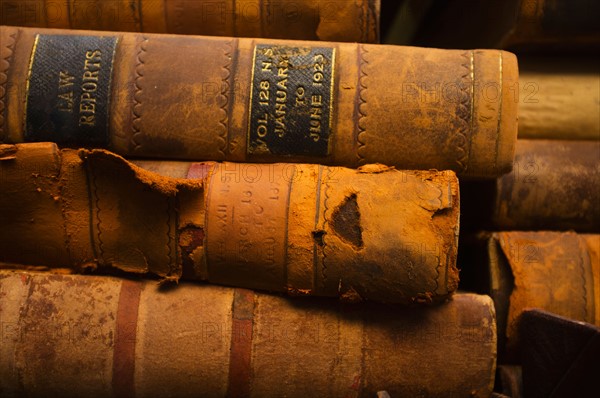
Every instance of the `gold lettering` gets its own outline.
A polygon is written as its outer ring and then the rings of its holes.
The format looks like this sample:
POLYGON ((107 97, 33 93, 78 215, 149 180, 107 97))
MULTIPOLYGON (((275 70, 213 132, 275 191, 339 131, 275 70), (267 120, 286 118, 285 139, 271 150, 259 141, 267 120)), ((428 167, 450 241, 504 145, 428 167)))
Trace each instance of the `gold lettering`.
POLYGON ((98 81, 99 75, 99 70, 97 71, 85 71, 83 77, 84 80, 91 80, 98 81))
POLYGON ((262 71, 265 72, 271 72, 272 63, 267 61, 262 61, 262 71))
POLYGON ((66 88, 72 86, 73 86, 75 77, 66 72, 61 71, 59 74, 59 88, 66 88))
POLYGON ((86 59, 84 62, 84 70, 99 70, 101 66, 100 62, 99 61, 93 62, 89 62, 91 61, 86 59))
POLYGON ((310 130, 310 136, 314 142, 318 142, 320 140, 321 130, 322 108, 323 104, 323 100, 322 95, 315 94, 311 96, 310 122, 309 132, 310 130))
POLYGON ((94 95, 98 90, 98 85, 101 66, 101 62, 102 52, 99 50, 90 50, 85 53, 84 69, 82 79, 81 89, 83 92, 80 97, 79 112, 80 116, 79 121, 79 126, 95 126, 96 118, 96 105, 97 99, 94 95))
POLYGON ((265 113, 263 118, 262 119, 258 118, 257 135, 262 138, 263 138, 267 135, 268 131, 267 124, 268 126, 268 118, 269 114, 265 113))
POLYGON ((80 113, 86 113, 95 114, 96 104, 93 102, 82 102, 80 105, 80 113))
POLYGON ((258 125, 257 130, 257 135, 262 138, 264 138, 267 134, 268 131, 266 126, 264 125, 258 125))
POLYGON ((79 120, 79 126, 85 126, 83 125, 91 126, 95 126, 95 116, 93 115, 91 116, 81 116, 79 120))
POLYGON ((59 108, 58 106, 59 111, 65 112, 69 112, 69 113, 73 111, 74 99, 74 95, 72 91, 71 91, 57 95, 59 99, 64 100, 61 102, 59 102, 59 108))
POLYGON ((95 50, 91 51, 87 51, 86 54, 86 59, 100 59, 101 57, 101 51, 99 50, 95 50))
POLYGON ((316 54, 313 59, 314 63, 313 72, 313 86, 322 86, 322 80, 323 82, 325 76, 324 75, 324 56, 320 54, 316 54))
POLYGON ((287 91, 282 90, 278 90, 276 93, 277 99, 276 97, 276 102, 281 103, 285 103, 287 100, 287 91))
POLYGON ((305 97, 305 91, 304 87, 300 86, 299 86, 296 91, 296 105, 299 106, 305 105, 306 100, 305 97))
POLYGON ((286 104, 278 103, 277 103, 275 105, 275 112, 277 116, 285 116, 287 109, 286 104))
POLYGON ((87 81, 89 82, 84 82, 81 87, 83 91, 88 92, 96 92, 98 87, 98 86, 95 82, 91 82, 87 81))
POLYGON ((288 78, 288 60, 283 60, 279 67, 278 68, 278 77, 288 78))
POLYGON ((269 92, 270 85, 269 81, 265 80, 264 80, 260 82, 259 101, 260 105, 264 106, 268 106, 270 97, 269 92))
POLYGON ((277 84, 278 88, 280 88, 282 90, 287 90, 287 78, 280 80, 277 84))
POLYGON ((311 118, 311 119, 320 120, 321 118, 322 111, 321 108, 311 108, 310 114, 311 118))
POLYGON ((72 113, 74 106, 74 96, 73 89, 75 77, 66 71, 59 71, 59 78, 58 97, 59 99, 57 107, 59 111, 64 112, 72 113))

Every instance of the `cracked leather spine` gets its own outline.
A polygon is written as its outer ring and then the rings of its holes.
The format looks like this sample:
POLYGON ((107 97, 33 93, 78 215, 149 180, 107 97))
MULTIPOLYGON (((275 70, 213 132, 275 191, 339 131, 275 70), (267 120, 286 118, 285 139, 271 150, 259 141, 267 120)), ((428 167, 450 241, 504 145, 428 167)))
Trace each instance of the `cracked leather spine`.
POLYGON ((3 0, 0 25, 7 25, 62 29, 75 29, 220 36, 258 37, 303 40, 323 40, 353 42, 377 42, 379 37, 380 0, 298 0, 294 1, 224 0, 215 1, 207 0, 111 0, 89 1, 70 0, 49 3, 42 0, 3 0))
POLYGON ((121 155, 172 159, 250 162, 293 162, 355 167, 370 163, 381 163, 401 169, 452 170, 465 177, 490 178, 508 172, 512 167, 517 128, 518 76, 516 57, 510 53, 494 50, 446 50, 350 43, 286 41, 260 39, 228 38, 78 31, 2 27, 2 72, 6 77, 7 95, 0 98, 3 103, 3 140, 8 143, 49 140, 54 136, 67 135, 77 143, 61 142, 75 146, 91 146, 85 123, 91 124, 92 103, 82 90, 92 87, 83 83, 99 70, 100 76, 111 76, 105 107, 94 108, 96 118, 107 121, 105 146, 121 155), (84 64, 88 44, 101 37, 112 45, 97 64, 84 64), (74 78, 75 94, 70 101, 68 86, 60 86, 61 71, 74 78), (71 109, 73 121, 65 127, 55 121, 65 118, 60 109, 71 109), (33 124, 26 120, 54 115, 33 124), (64 65, 74 65, 70 71, 63 71, 64 65), (53 56, 58 50, 64 58, 53 56))
POLYGON ((594 188, 600 185, 600 167, 598 167, 598 155, 600 151, 600 141, 562 140, 533 140, 519 139, 516 148, 515 165, 513 171, 497 180, 492 190, 493 197, 491 219, 494 228, 502 230, 573 230, 579 232, 596 233, 600 231, 600 192, 594 188))
POLYGON ((182 283, 177 289, 164 289, 153 282, 107 277, 0 271, 0 286, 5 338, 1 348, 0 372, 3 376, 3 392, 9 396, 37 396, 74 394, 84 396, 151 396, 157 394, 234 396, 344 396, 349 393, 364 397, 373 396, 383 387, 394 396, 411 396, 416 391, 425 396, 461 396, 488 397, 493 387, 496 352, 496 334, 493 303, 489 297, 460 293, 449 303, 424 310, 362 304, 343 309, 326 300, 304 300, 216 286, 182 283), (52 353, 52 361, 40 359, 40 353, 52 353), (302 372, 288 372, 295 367, 302 367, 302 372))
POLYGON ((458 180, 452 171, 399 171, 383 165, 365 165, 358 170, 306 164, 273 164, 146 162, 139 167, 105 150, 60 150, 52 143, 2 145, 0 184, 3 194, 0 200, 0 216, 4 225, 0 232, 1 261, 33 266, 67 266, 77 271, 116 270, 137 274, 151 274, 166 280, 188 279, 246 288, 283 292, 288 294, 338 297, 346 301, 368 300, 408 304, 440 302, 449 298, 459 284, 456 257, 459 222, 458 180))

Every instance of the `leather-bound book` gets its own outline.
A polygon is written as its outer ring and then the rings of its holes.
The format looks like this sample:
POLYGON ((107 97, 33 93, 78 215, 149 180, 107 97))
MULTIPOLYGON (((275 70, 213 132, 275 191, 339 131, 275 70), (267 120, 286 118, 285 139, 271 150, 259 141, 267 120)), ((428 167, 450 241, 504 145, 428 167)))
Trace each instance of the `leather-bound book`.
POLYGON ((600 12, 600 3, 594 0, 451 0, 444 2, 438 2, 437 7, 427 18, 415 41, 419 44, 447 48, 478 46, 509 49, 521 52, 580 52, 600 49, 600 28, 596 17, 600 12))
POLYGON ((489 397, 494 380, 496 339, 493 303, 489 297, 469 294, 459 294, 446 304, 422 309, 399 308, 395 306, 360 304, 352 306, 332 305, 331 301, 292 299, 240 289, 184 283, 166 290, 155 283, 101 276, 61 275, 46 273, 12 273, 4 270, 0 275, 3 339, 0 358, 1 391, 3 397, 21 396, 36 397, 56 396, 117 397, 195 396, 288 397, 375 397, 378 391, 387 391, 391 397, 489 397))
POLYGON ((0 146, 0 261, 35 266, 66 265, 80 271, 111 268, 138 274, 150 273, 167 280, 190 279, 248 288, 285 292, 295 295, 335 296, 350 301, 363 299, 410 304, 445 301, 457 287, 456 255, 459 223, 458 180, 452 171, 399 171, 383 165, 366 165, 357 170, 313 165, 212 163, 184 164, 186 179, 169 178, 140 168, 105 150, 60 150, 51 142, 0 146))
POLYGON ((541 139, 584 140, 600 140, 600 116, 599 112, 600 96, 600 76, 598 72, 599 57, 575 57, 571 56, 557 57, 525 57, 519 57, 520 75, 520 86, 519 125, 518 138, 541 139))
POLYGON ((122 155, 192 160, 210 160, 246 162, 300 162, 356 167, 370 163, 382 163, 402 169, 425 169, 452 170, 469 177, 494 177, 511 170, 517 131, 517 98, 513 89, 519 80, 515 55, 497 50, 443 50, 369 44, 289 41, 77 31, 1 27, 0 59, 0 141, 15 143, 26 141, 52 141, 71 146, 104 146, 122 155))
MULTIPOLYGON (((487 252, 479 263, 472 264, 463 257, 460 261, 464 263, 463 272, 477 275, 479 287, 472 290, 489 293, 494 300, 497 312, 499 351, 500 358, 504 361, 513 362, 519 361, 517 322, 522 312, 528 308, 538 308, 572 319, 600 325, 600 235, 553 232, 501 232, 492 234, 487 240, 482 236, 480 247, 487 252)), ((475 245, 471 245, 470 252, 476 251, 475 245)))
POLYGON ((3 0, 0 4, 0 24, 46 28, 100 30, 205 35, 258 37, 305 40, 321 40, 355 42, 378 42, 379 36, 380 0, 374 0, 207 0, 66 0, 56 1, 34 0, 3 0))
POLYGON ((600 227, 600 141, 560 140, 524 140, 518 139, 516 147, 516 153, 513 171, 493 181, 480 181, 461 184, 464 219, 460 222, 464 230, 476 231, 484 229, 501 230, 549 230, 587 232, 599 233, 600 227))

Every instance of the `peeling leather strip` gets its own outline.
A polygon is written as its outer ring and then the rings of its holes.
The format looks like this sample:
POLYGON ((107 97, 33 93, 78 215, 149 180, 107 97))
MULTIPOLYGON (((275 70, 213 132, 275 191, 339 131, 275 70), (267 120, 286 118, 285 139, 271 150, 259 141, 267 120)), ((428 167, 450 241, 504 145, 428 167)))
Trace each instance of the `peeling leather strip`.
POLYGON ((135 398, 135 382, 134 378, 135 370, 135 352, 139 304, 142 287, 142 283, 137 281, 123 280, 121 287, 117 314, 113 358, 113 372, 112 383, 114 397, 135 398))
POLYGON ((187 174, 187 179, 198 179, 202 180, 206 179, 209 175, 214 165, 214 162, 202 162, 200 163, 195 163, 191 164, 187 174))
POLYGON ((253 324, 255 304, 255 296, 253 291, 244 289, 235 289, 232 311, 232 327, 229 368, 228 397, 246 397, 250 396, 251 379, 252 375, 251 364, 253 332, 253 324))

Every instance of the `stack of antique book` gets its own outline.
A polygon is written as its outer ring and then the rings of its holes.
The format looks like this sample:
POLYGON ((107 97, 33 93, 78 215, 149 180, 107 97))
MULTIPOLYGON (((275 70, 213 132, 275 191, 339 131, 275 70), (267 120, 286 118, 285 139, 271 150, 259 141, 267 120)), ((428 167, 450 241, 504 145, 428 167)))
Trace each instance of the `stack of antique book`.
POLYGON ((0 45, 0 396, 171 397, 189 396, 320 397, 432 397, 547 396, 550 392, 584 394, 598 363, 592 360, 600 348, 600 295, 600 149, 599 79, 593 58, 581 54, 600 42, 580 1, 547 3, 527 0, 489 3, 486 10, 499 15, 483 34, 483 11, 466 0, 444 4, 358 0, 207 1, 203 0, 1 0, 0 45), (566 43, 556 29, 572 34, 581 63, 561 52, 566 43), (553 7, 561 6, 583 22, 567 30, 553 7), (479 22, 456 25, 461 17, 479 22))

